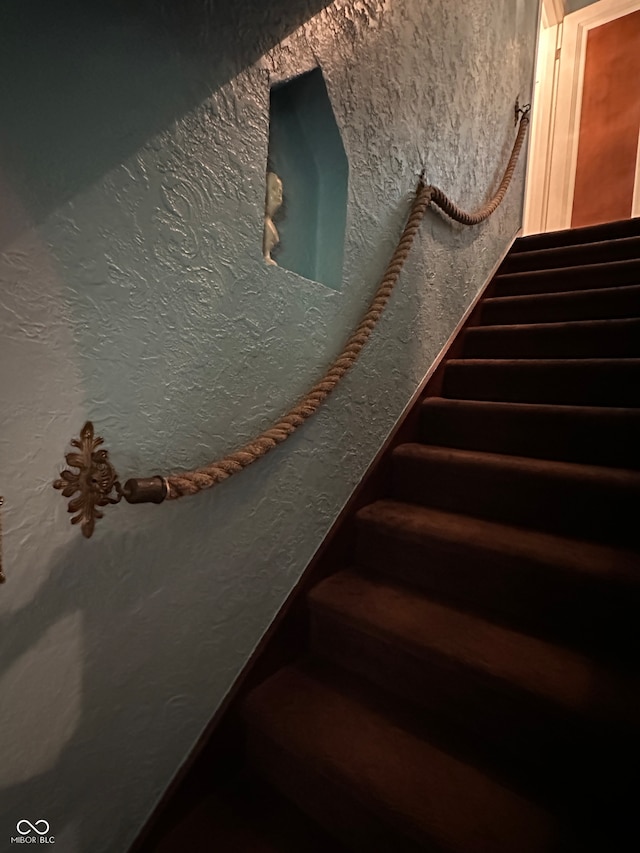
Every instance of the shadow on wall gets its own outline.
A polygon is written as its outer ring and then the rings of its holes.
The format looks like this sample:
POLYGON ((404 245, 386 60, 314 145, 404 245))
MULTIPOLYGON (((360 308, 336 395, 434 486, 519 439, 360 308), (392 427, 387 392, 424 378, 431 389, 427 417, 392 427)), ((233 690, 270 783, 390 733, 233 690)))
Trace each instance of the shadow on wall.
POLYGON ((79 0, 5 0, 0 31, 0 116, 0 175, 5 202, 0 209, 0 249, 26 226, 40 223, 51 212, 138 150, 145 142, 190 110, 329 4, 333 0, 233 0, 110 0, 94 4, 79 0), (11 200, 20 199, 20 212, 11 200))
MULTIPOLYGON (((170 558, 157 549, 148 565, 123 582, 123 562, 115 559, 109 572, 93 565, 87 543, 80 536, 56 554, 45 584, 39 589, 37 608, 30 602, 20 609, 0 616, 3 653, 0 682, 35 648, 47 643, 62 623, 71 623, 76 632, 62 638, 67 646, 72 638, 78 650, 74 674, 53 665, 56 674, 50 686, 25 677, 14 686, 22 697, 22 721, 41 722, 42 737, 34 744, 14 739, 11 724, 0 733, 0 752, 4 762, 0 818, 1 850, 15 833, 16 822, 30 812, 49 821, 58 849, 84 851, 126 850, 140 827, 131 825, 127 815, 147 813, 150 800, 162 793, 149 788, 158 779, 168 779, 182 756, 179 736, 173 745, 166 732, 179 731, 191 688, 187 679, 173 678, 171 699, 167 702, 165 683, 141 678, 150 648, 172 673, 187 672, 186 659, 196 662, 212 651, 194 645, 190 627, 192 618, 200 619, 211 604, 211 576, 202 572, 185 584, 179 571, 171 573, 170 558), (118 746, 131 739, 143 740, 154 746, 130 769, 126 786, 116 784, 123 771, 118 746), (169 592, 174 620, 170 631, 159 629, 158 610, 166 606, 149 593, 160 585, 169 592), (96 815, 105 815, 105 846, 96 846, 96 815), (55 717, 73 706, 73 715, 61 728, 55 717), (113 659, 128 661, 126 667, 113 667, 113 659), (138 803, 131 803, 138 791, 144 792, 138 803), (87 767, 91 767, 91 780, 87 779, 87 767), (87 833, 85 819, 92 825, 87 833), (110 799, 106 809, 103 797, 110 799)), ((166 513, 159 513, 142 531, 110 532, 102 545, 112 556, 153 549, 166 520, 166 513)), ((241 601, 228 618, 241 643, 243 638, 247 609, 241 601)), ((216 631, 212 630, 208 643, 216 644, 216 631)))

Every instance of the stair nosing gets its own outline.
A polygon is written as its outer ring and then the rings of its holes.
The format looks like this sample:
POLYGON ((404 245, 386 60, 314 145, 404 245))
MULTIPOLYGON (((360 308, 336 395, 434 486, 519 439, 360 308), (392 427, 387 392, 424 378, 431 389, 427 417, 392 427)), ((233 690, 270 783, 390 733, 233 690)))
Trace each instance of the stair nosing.
MULTIPOLYGON (((571 266, 536 269, 513 272, 497 273, 494 278, 495 282, 503 283, 507 280, 521 281, 532 278, 556 277, 578 275, 582 272, 586 274, 601 271, 623 269, 627 267, 633 268, 636 264, 640 268, 640 257, 634 258, 620 259, 606 262, 600 261, 594 263, 580 264, 571 266)), ((621 285, 611 285, 610 289, 621 285)))
MULTIPOLYGON (((640 293, 640 283, 634 284, 616 285, 606 288, 579 289, 566 291, 551 291, 539 293, 486 297, 482 300, 481 305, 491 305, 511 303, 516 304, 521 304, 525 301, 539 301, 552 299, 557 300, 574 300, 581 298, 605 295, 610 296, 612 292, 625 293, 632 291, 640 293)), ((626 318, 614 318, 618 319, 628 319, 626 318)))
POLYGON ((640 325, 640 316, 638 317, 628 317, 605 319, 563 320, 554 322, 512 323, 492 324, 472 326, 465 330, 465 335, 480 335, 498 332, 508 329, 513 330, 525 330, 548 331, 566 327, 568 331, 585 328, 609 329, 613 327, 640 325))
MULTIPOLYGON (((516 240, 513 248, 514 254, 518 254, 522 251, 538 251, 519 248, 532 243, 542 243, 560 238, 564 241, 568 239, 570 242, 560 242, 559 246, 577 246, 586 245, 580 241, 576 242, 571 242, 571 238, 589 232, 600 235, 604 232, 614 232, 621 229, 626 230, 632 225, 634 229, 632 237, 640 236, 640 217, 627 217, 607 222, 580 226, 576 228, 565 228, 538 233, 523 235, 516 240)), ((545 248, 557 248, 552 245, 545 248)), ((615 237, 611 239, 622 239, 615 237)), ((544 251, 544 247, 540 251, 544 251)))
MULTIPOLYGON (((435 406, 446 408, 480 407, 511 409, 522 411, 528 409, 542 410, 550 414, 557 410, 562 413, 588 414, 603 418, 612 415, 635 417, 640 416, 640 409, 631 407, 617 406, 598 406, 588 405, 544 403, 469 399, 463 398, 449 398, 441 396, 425 397, 419 404, 421 408, 435 406)), ((476 361, 486 361, 478 359, 476 361)))
POLYGON ((453 366, 474 364, 481 365, 485 367, 489 364, 495 364, 499 365, 512 364, 520 366, 539 365, 547 368, 551 365, 579 365, 583 368, 588 365, 592 366, 615 365, 627 366, 631 363, 636 363, 640 367, 640 357, 635 356, 630 358, 608 357, 600 358, 596 357, 580 358, 506 358, 452 358, 447 360, 445 366, 453 366))
POLYGON ((424 459, 438 457, 444 461, 472 462, 490 467, 497 465, 502 468, 508 468, 515 472, 533 472, 545 474, 554 474, 574 478, 594 478, 600 480, 608 478, 616 483, 626 480, 632 485, 637 485, 640 489, 640 472, 628 469, 566 461, 541 459, 534 457, 503 454, 487 451, 446 447, 411 441, 397 445, 392 452, 393 457, 417 456, 424 459))
MULTIPOLYGON (((513 257, 532 257, 560 251, 581 251, 588 250, 595 247, 599 249, 604 249, 613 246, 614 248, 629 244, 633 241, 637 241, 640 247, 640 234, 630 236, 614 238, 610 240, 598 240, 585 243, 569 244, 538 249, 526 250, 518 252, 514 252, 513 257)), ((620 260, 633 260, 633 257, 628 259, 617 259, 620 260)), ((537 235, 527 235, 530 236, 539 236, 537 235)))

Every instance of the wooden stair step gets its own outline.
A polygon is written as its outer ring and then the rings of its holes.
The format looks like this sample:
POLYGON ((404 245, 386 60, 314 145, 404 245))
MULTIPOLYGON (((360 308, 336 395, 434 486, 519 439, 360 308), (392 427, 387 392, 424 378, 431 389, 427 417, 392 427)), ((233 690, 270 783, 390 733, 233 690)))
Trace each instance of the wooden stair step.
POLYGON ((583 245, 590 243, 640 236, 640 218, 637 217, 577 228, 559 230, 517 238, 511 251, 515 254, 520 252, 537 251, 555 247, 583 245))
POLYGON ((563 461, 602 465, 613 467, 640 468, 640 408, 624 408, 465 400, 430 397, 421 402, 419 438, 427 444, 563 461))
POLYGON ((366 679, 395 698, 437 733, 446 746, 448 733, 458 755, 517 789, 545 801, 552 811, 565 804, 567 787, 577 794, 582 807, 612 793, 611 770, 620 768, 620 750, 625 749, 629 759, 638 753, 633 731, 640 705, 639 679, 608 670, 587 657, 436 602, 402 585, 346 570, 321 582, 310 594, 312 648, 319 658, 366 679), (465 755, 465 744, 483 743, 485 754, 478 748, 465 755), (591 775, 597 766, 600 782, 594 781, 591 775))
POLYGON ((640 318, 627 319, 485 326, 470 327, 463 334, 463 357, 468 358, 557 358, 619 358, 640 356, 640 318))
POLYGON ((605 241, 590 242, 571 246, 563 246, 534 250, 509 253, 500 267, 496 281, 502 289, 503 275, 540 270, 551 270, 563 267, 574 267, 614 262, 624 260, 640 258, 640 236, 631 236, 605 241))
POLYGON ((278 794, 273 787, 245 774, 238 779, 233 779, 224 788, 220 783, 197 801, 156 846, 154 853, 210 853, 214 849, 226 853, 325 853, 329 850, 336 853, 348 853, 336 840, 330 837, 288 800, 278 794))
POLYGON ((439 600, 520 628, 525 631, 606 658, 617 659, 637 668, 637 613, 640 608, 640 554, 631 551, 422 506, 381 499, 358 510, 355 560, 360 568, 422 590, 439 600))
POLYGON ((252 764, 278 788, 355 849, 386 853, 430 849, 451 853, 538 853, 559 848, 559 831, 553 819, 540 808, 501 786, 479 771, 397 725, 377 709, 293 666, 283 669, 252 692, 245 702, 244 713, 248 728, 248 753, 252 764))
POLYGON ((309 602, 316 619, 312 648, 318 656, 334 652, 337 663, 354 669, 428 707, 446 705, 445 713, 452 713, 451 698, 457 703, 461 693, 467 698, 458 712, 467 716, 472 707, 474 717, 488 699, 489 718, 483 722, 495 729, 494 735, 507 737, 503 722, 517 710, 515 738, 521 738, 525 718, 534 728, 525 735, 528 741, 538 730, 541 742, 551 736, 548 714, 568 719, 574 732, 583 722, 588 733, 594 721, 607 723, 612 734, 617 728, 632 726, 640 712, 640 682, 635 676, 611 672, 584 655, 492 622, 482 617, 435 601, 416 590, 382 577, 371 577, 353 570, 343 570, 323 580, 309 592, 309 602), (390 655, 380 654, 378 641, 388 644, 390 655), (396 663, 390 668, 379 665, 389 655, 396 663), (326 615, 333 618, 328 630, 321 630, 326 615), (348 629, 338 637, 337 621, 348 629), (354 634, 364 635, 364 640, 352 640, 354 634), (408 668, 401 665, 405 655, 408 668))
POLYGON ((585 358, 581 359, 449 359, 444 370, 443 396, 448 398, 520 403, 535 403, 586 406, 627 407, 640 407, 640 359, 610 359, 585 358))
MULTIPOLYGON (((548 294, 565 293, 598 289, 615 289, 621 286, 640 284, 640 258, 637 254, 634 258, 603 263, 591 263, 548 269, 534 269, 518 272, 501 272, 494 278, 494 295, 501 297, 519 295, 548 294)), ((521 257, 515 254, 514 258, 521 257)))
POLYGON ((640 285, 636 284, 605 288, 599 288, 514 296, 498 296, 482 300, 480 307, 480 317, 483 325, 498 325, 563 322, 585 320, 618 319, 640 317, 640 285))
POLYGON ((637 518, 640 507, 640 473, 621 469, 436 447, 407 442, 395 448, 392 454, 392 497, 398 500, 565 535, 638 546, 637 518))

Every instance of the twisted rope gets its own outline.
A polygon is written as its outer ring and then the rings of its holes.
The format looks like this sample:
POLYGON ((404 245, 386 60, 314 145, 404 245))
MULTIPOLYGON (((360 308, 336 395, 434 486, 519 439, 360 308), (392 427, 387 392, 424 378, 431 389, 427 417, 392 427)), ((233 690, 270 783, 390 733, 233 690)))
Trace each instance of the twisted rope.
POLYGON ((518 131, 510 157, 501 182, 493 198, 484 205, 472 213, 466 212, 449 199, 441 189, 435 186, 429 187, 432 191, 432 203, 441 208, 449 217, 462 224, 469 226, 476 225, 487 219, 497 208, 503 200, 510 185, 524 140, 529 120, 529 106, 519 110, 521 115, 518 131))
POLYGON ((368 310, 342 352, 329 368, 324 376, 306 395, 303 399, 274 425, 234 452, 212 463, 188 472, 173 474, 163 478, 168 499, 175 499, 210 488, 242 470, 284 441, 314 413, 356 361, 382 314, 401 272, 427 208, 432 204, 437 205, 452 219, 466 225, 475 225, 487 219, 503 200, 513 176, 529 122, 527 108, 521 111, 518 132, 508 164, 498 189, 492 199, 473 213, 465 212, 451 201, 439 188, 425 184, 421 175, 406 224, 397 247, 387 267, 380 285, 368 310))

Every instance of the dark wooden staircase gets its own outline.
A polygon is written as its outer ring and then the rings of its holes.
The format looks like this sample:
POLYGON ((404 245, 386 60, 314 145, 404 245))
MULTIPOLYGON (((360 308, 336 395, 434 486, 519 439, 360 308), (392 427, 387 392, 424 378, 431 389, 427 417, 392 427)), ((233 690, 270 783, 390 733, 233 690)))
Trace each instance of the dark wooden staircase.
POLYGON ((195 851, 309 853, 316 851, 480 853, 619 853, 639 849, 640 697, 637 680, 640 613, 640 219, 519 239, 450 350, 289 603, 183 780, 135 849, 148 852, 195 851))

